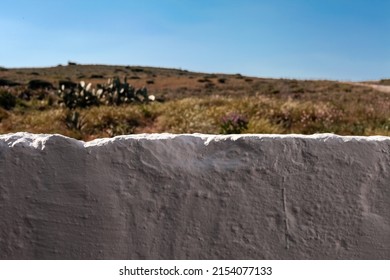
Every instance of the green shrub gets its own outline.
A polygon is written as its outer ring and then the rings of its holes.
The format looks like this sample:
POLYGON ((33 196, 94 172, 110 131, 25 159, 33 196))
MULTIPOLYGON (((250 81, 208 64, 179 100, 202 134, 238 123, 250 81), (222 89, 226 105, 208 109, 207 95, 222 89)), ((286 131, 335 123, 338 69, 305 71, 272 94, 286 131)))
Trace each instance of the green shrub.
POLYGON ((230 113, 222 118, 221 120, 220 131, 221 134, 239 134, 243 132, 244 130, 248 129, 248 120, 243 116, 236 113, 230 113))
POLYGON ((70 110, 66 113, 65 119, 65 123, 68 128, 72 130, 74 130, 81 131, 85 125, 84 117, 82 117, 80 113, 78 111, 70 110))
POLYGON ((0 107, 5 108, 3 109, 9 110, 15 107, 16 103, 16 98, 14 95, 7 91, 1 91, 0 94, 0 107))
POLYGON ((129 117, 125 119, 120 119, 114 118, 111 116, 105 116, 107 117, 103 118, 101 124, 100 123, 101 130, 108 134, 109 137, 112 137, 120 135, 125 135, 132 134, 136 131, 135 130, 140 124, 137 118, 133 118, 129 117))

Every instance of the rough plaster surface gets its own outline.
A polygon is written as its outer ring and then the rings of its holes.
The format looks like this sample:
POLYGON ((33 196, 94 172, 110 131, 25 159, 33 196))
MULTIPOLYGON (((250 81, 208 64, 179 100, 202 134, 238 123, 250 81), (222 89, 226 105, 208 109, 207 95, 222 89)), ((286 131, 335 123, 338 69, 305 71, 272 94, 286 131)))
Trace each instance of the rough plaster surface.
POLYGON ((58 135, 38 135, 19 133, 0 136, 0 259, 390 259, 390 137, 341 137, 327 134, 311 136, 291 135, 245 135, 241 136, 173 135, 168 134, 128 136, 97 140, 85 143, 58 135))

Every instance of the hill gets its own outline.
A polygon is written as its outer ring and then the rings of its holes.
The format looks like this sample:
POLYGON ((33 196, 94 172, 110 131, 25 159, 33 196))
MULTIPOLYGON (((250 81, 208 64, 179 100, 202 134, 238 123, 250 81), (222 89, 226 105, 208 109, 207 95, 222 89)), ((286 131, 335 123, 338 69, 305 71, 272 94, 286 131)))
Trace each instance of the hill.
POLYGON ((0 133, 23 131, 38 133, 58 133, 79 139, 90 140, 99 137, 110 137, 121 134, 163 132, 182 133, 290 133, 310 134, 314 133, 329 132, 345 135, 390 135, 390 94, 385 80, 379 81, 375 85, 364 83, 348 83, 333 81, 298 80, 288 79, 270 79, 244 76, 239 74, 197 73, 186 70, 136 66, 80 65, 70 62, 69 65, 44 68, 22 68, 12 69, 0 68, 0 133), (114 77, 118 77, 123 81, 127 76, 127 82, 137 89, 145 87, 149 95, 156 97, 154 102, 133 102, 116 106, 103 104, 81 108, 66 108, 58 95, 59 83, 70 82, 77 83, 84 81, 94 87, 98 87, 114 77))

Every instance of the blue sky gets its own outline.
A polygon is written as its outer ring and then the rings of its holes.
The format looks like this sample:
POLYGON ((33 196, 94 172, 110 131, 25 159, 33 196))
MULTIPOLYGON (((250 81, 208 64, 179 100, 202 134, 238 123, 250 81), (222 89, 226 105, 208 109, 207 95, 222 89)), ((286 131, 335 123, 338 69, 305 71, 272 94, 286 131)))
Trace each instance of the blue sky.
POLYGON ((79 1, 71 0, 2 0, 0 11, 0 65, 5 67, 52 66, 70 61, 92 64, 108 64, 171 67, 203 72, 238 73, 253 76, 282 78, 315 79, 365 80, 390 77, 390 0, 207 0, 111 0, 79 1))

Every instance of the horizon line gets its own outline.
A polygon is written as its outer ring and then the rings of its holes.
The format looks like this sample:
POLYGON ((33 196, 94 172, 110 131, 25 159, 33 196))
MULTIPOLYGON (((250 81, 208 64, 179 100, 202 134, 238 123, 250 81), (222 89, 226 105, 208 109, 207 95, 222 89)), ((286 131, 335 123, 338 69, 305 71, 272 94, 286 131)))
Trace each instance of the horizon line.
POLYGON ((374 82, 384 80, 388 78, 382 77, 373 80, 373 79, 336 79, 328 78, 302 77, 274 76, 261 76, 236 72, 205 72, 196 70, 192 70, 185 68, 181 67, 163 66, 137 65, 125 64, 117 64, 95 63, 79 63, 75 61, 70 60, 65 64, 59 63, 55 65, 26 66, 10 66, 0 65, 0 68, 12 70, 23 69, 35 69, 54 68, 58 67, 81 66, 109 66, 113 67, 117 66, 122 67, 133 67, 150 68, 170 70, 174 70, 192 73, 199 74, 209 74, 232 75, 241 75, 245 77, 257 78, 262 79, 290 80, 311 81, 323 81, 346 82, 368 82, 372 81, 374 82), (70 64, 74 62, 74 65, 70 64))

